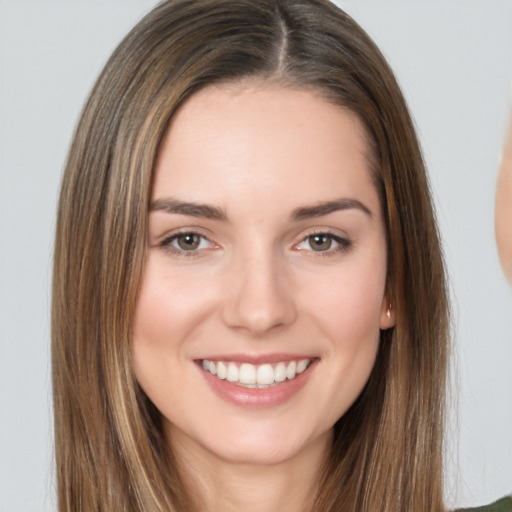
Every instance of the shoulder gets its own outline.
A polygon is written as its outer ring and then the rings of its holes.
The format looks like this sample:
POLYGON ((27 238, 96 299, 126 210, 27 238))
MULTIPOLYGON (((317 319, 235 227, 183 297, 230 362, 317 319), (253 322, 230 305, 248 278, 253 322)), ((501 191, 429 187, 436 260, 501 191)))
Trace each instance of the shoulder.
POLYGON ((473 508, 461 509, 454 512, 512 512, 512 495, 499 500, 496 502, 489 505, 473 508))

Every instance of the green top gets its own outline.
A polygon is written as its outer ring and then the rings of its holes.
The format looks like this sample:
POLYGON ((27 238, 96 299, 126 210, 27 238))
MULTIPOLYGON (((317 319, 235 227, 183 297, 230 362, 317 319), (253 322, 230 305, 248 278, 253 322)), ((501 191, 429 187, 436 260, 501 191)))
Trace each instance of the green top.
POLYGON ((512 496, 508 496, 492 504, 475 508, 467 509, 461 509, 456 512, 512 512, 512 496))

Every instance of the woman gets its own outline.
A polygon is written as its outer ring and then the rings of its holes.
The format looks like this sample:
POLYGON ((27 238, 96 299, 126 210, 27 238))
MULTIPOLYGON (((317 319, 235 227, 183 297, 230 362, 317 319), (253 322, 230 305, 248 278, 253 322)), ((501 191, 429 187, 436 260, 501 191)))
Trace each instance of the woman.
POLYGON ((442 454, 448 318, 444 271, 426 175, 414 129, 394 76, 374 43, 349 17, 326 1, 165 1, 140 22, 113 53, 86 104, 71 147, 61 193, 56 240, 53 297, 53 360, 57 478, 60 510, 189 510, 442 511, 442 454))
POLYGON ((510 226, 511 211, 512 205, 511 199, 512 181, 512 120, 509 120, 499 171, 496 188, 495 215, 495 228, 497 245, 501 264, 504 272, 509 282, 512 282, 512 232, 510 226))

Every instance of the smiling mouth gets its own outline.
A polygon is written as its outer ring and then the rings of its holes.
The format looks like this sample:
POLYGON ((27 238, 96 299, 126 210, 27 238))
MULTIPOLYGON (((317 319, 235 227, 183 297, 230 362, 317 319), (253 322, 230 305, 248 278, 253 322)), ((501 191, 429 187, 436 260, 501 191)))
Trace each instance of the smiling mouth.
POLYGON ((201 363, 203 369, 220 380, 226 380, 237 386, 255 389, 263 389, 275 386, 285 381, 293 380, 300 374, 307 370, 313 359, 304 359, 281 362, 271 364, 267 363, 258 365, 254 365, 249 363, 239 363, 223 361, 214 361, 203 359, 201 363))

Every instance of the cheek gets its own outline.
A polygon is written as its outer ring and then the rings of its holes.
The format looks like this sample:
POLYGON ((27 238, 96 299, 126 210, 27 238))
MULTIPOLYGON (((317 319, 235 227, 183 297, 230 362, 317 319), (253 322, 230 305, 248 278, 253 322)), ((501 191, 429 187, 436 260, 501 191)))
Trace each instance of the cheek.
POLYGON ((496 187, 495 208, 495 225, 496 239, 500 261, 506 276, 512 285, 512 229, 510 220, 512 216, 512 122, 508 134, 508 138, 504 150, 496 187))
POLYGON ((169 265, 158 255, 150 255, 147 262, 136 308, 134 322, 134 345, 147 345, 151 346, 162 345, 180 345, 180 341, 209 313, 215 292, 214 286, 199 286, 200 282, 189 277, 187 273, 169 269, 169 265))
POLYGON ((354 264, 337 272, 330 272, 328 278, 311 280, 308 287, 309 293, 303 297, 308 303, 307 308, 316 316, 319 324, 324 326, 333 341, 338 339, 347 344, 357 346, 369 336, 373 340, 380 331, 380 322, 385 291, 386 269, 380 260, 374 258, 367 261, 354 261, 354 264))
POLYGON ((386 270, 384 266, 375 262, 355 265, 348 270, 331 276, 330 280, 316 280, 310 291, 307 307, 314 323, 318 328, 327 345, 322 364, 322 377, 325 385, 323 394, 317 393, 319 410, 328 411, 328 421, 331 425, 342 416, 359 396, 369 378, 374 365, 379 345, 381 312, 385 288, 386 270))
POLYGON ((201 293, 201 289, 193 286, 182 272, 170 270, 164 259, 157 255, 150 254, 147 261, 135 310, 133 333, 132 352, 135 375, 140 385, 155 403, 169 399, 172 388, 169 384, 169 375, 173 376, 173 381, 178 382, 186 377, 185 370, 187 359, 187 352, 190 348, 190 344, 185 344, 184 340, 190 338, 190 333, 206 314, 208 297, 201 293))
POLYGON ((318 323, 330 343, 332 352, 337 358, 342 368, 342 373, 347 380, 354 379, 356 387, 365 381, 369 374, 373 365, 380 338, 380 323, 383 288, 379 281, 370 281, 362 282, 353 277, 350 277, 333 282, 331 287, 317 303, 318 323))

